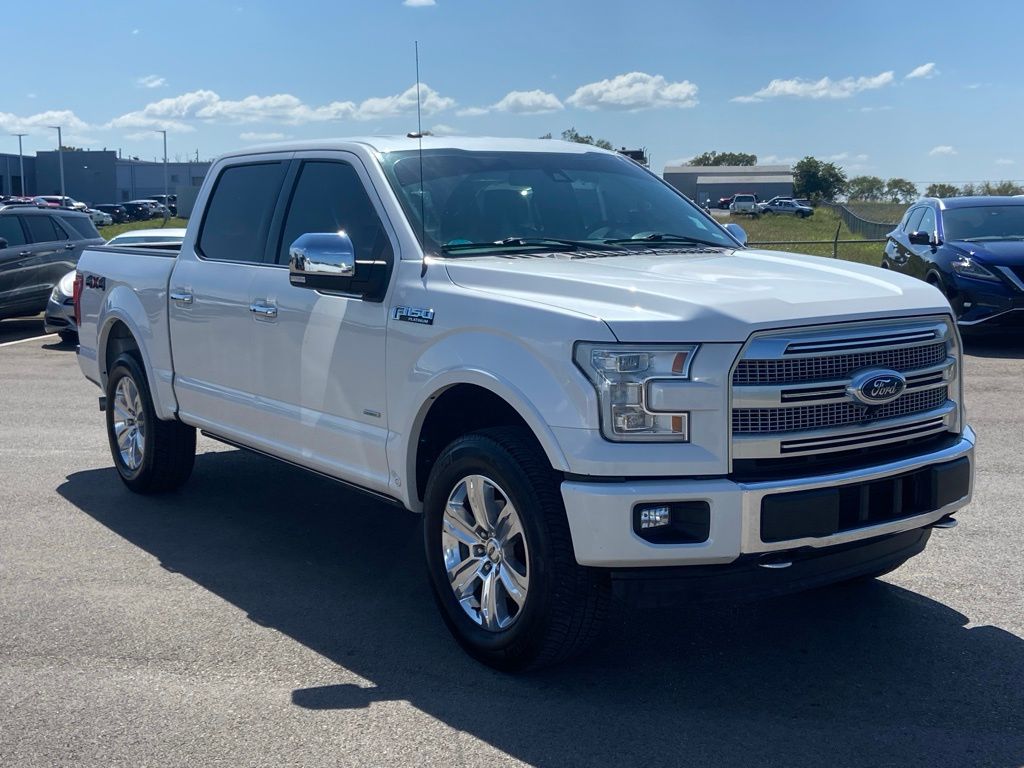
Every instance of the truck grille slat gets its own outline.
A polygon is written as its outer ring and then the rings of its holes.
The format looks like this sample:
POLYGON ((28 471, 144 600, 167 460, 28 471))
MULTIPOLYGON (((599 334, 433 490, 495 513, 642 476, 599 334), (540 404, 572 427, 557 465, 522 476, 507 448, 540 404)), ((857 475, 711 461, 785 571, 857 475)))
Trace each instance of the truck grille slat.
POLYGON ((923 345, 881 350, 776 360, 741 360, 733 374, 733 385, 756 385, 791 384, 838 379, 860 369, 871 367, 884 368, 904 372, 927 367, 941 363, 947 356, 946 342, 936 342, 923 345))
POLYGON ((890 403, 872 409, 851 402, 762 409, 734 409, 733 414, 733 431, 734 435, 765 433, 787 432, 872 422, 930 411, 944 404, 948 398, 947 388, 940 388, 910 393, 890 403))

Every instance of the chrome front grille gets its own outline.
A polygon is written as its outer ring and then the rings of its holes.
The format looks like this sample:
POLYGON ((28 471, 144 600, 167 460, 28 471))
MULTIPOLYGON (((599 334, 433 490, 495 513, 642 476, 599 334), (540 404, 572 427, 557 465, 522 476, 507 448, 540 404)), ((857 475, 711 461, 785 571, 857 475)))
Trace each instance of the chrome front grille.
POLYGON ((877 421, 930 411, 944 404, 948 398, 947 387, 909 393, 888 404, 871 408, 850 402, 775 408, 742 408, 733 410, 732 427, 734 435, 797 431, 855 424, 866 424, 877 421))
POLYGON ((892 321, 764 333, 755 335, 744 349, 733 370, 731 424, 733 458, 761 460, 853 450, 904 441, 959 429, 959 352, 952 322, 941 317, 922 320, 892 321), (855 376, 869 370, 899 372, 907 383, 901 396, 887 404, 867 406, 854 399, 847 390, 855 376))
POLYGON ((789 384, 837 379, 858 370, 866 368, 884 368, 904 372, 936 365, 947 357, 947 344, 941 341, 924 345, 853 353, 779 360, 741 360, 733 374, 733 385, 789 384))

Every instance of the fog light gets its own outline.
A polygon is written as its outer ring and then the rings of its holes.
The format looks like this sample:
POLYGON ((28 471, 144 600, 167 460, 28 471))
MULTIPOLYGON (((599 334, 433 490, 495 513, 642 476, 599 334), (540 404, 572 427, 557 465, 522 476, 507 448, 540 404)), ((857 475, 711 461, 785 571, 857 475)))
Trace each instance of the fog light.
POLYGON ((651 543, 664 544, 699 543, 708 541, 710 533, 710 504, 705 501, 679 501, 677 502, 660 502, 636 505, 633 510, 633 530, 638 536, 651 543))
POLYGON ((640 525, 641 529, 646 529, 669 525, 671 521, 671 509, 667 506, 661 506, 650 508, 642 508, 640 512, 640 525))

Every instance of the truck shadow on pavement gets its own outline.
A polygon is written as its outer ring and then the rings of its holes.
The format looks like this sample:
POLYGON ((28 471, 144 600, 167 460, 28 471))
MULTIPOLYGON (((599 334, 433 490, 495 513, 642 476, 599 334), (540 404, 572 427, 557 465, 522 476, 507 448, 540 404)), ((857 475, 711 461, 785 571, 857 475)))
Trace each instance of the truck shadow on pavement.
POLYGON ((993 626, 966 627, 966 617, 940 603, 878 580, 759 603, 629 613, 614 624, 607 643, 583 659, 520 679, 494 672, 468 659, 446 632, 425 582, 418 518, 300 471, 238 450, 200 454, 192 480, 180 493, 158 498, 137 497, 123 488, 112 468, 72 474, 58 493, 110 530, 159 559, 161 564, 244 610, 252 621, 272 627, 372 683, 370 687, 296 679, 291 703, 310 710, 359 709, 380 701, 407 700, 419 710, 518 759, 537 766, 598 765, 1020 765, 1024 760, 1024 640, 993 626))

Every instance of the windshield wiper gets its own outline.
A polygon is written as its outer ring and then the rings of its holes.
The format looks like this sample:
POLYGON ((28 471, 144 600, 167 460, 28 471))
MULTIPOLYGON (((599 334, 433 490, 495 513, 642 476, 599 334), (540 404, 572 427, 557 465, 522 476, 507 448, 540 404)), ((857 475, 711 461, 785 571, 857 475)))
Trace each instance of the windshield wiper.
POLYGON ((501 240, 485 242, 461 242, 445 244, 441 248, 445 253, 466 250, 489 249, 526 248, 542 248, 546 246, 557 246, 563 250, 577 251, 584 249, 605 249, 602 241, 591 241, 550 238, 512 237, 508 237, 501 240))
POLYGON ((639 237, 635 236, 631 238, 608 239, 602 240, 603 243, 611 245, 635 243, 686 243, 716 247, 728 247, 728 245, 723 243, 718 243, 693 237, 668 233, 652 232, 639 237))

